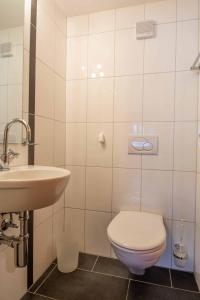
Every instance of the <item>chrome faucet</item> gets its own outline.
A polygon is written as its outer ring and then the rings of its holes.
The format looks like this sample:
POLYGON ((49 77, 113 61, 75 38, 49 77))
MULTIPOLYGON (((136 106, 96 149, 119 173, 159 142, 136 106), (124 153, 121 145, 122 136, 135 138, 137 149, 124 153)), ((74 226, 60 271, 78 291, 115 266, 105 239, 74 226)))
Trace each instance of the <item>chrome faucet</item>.
POLYGON ((3 144, 3 152, 1 156, 0 154, 0 158, 3 163, 4 164, 0 164, 0 171, 10 170, 9 169, 9 164, 11 160, 19 155, 19 154, 10 149, 8 149, 8 147, 9 141, 8 143, 9 130, 14 124, 18 123, 22 124, 25 128, 26 132, 26 136, 25 141, 21 144, 26 145, 30 145, 31 139, 31 130, 29 124, 24 120, 19 118, 15 118, 6 124, 4 131, 3 144))

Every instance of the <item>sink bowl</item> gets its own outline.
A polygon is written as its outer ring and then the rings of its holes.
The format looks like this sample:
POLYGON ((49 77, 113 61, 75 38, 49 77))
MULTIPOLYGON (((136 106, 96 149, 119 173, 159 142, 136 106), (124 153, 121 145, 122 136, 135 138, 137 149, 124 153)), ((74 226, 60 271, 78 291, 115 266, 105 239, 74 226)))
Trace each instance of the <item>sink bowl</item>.
POLYGON ((67 184, 69 180, 70 176, 70 171, 60 168, 43 166, 23 166, 14 168, 8 171, 4 171, 0 172, 0 213, 11 212, 17 212, 29 210, 34 210, 42 208, 49 206, 53 204, 59 199, 67 184))

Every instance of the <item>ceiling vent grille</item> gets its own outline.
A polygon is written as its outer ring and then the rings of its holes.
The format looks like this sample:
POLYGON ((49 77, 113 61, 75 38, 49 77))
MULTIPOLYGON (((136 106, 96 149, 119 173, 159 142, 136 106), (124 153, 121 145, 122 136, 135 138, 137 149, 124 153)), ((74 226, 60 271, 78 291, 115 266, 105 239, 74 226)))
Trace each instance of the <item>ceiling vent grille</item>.
POLYGON ((137 22, 136 25, 136 35, 137 39, 147 39, 152 38, 156 36, 156 23, 153 21, 146 21, 142 22, 137 22))
POLYGON ((3 43, 1 44, 0 45, 0 57, 8 57, 12 56, 12 44, 10 43, 3 43))

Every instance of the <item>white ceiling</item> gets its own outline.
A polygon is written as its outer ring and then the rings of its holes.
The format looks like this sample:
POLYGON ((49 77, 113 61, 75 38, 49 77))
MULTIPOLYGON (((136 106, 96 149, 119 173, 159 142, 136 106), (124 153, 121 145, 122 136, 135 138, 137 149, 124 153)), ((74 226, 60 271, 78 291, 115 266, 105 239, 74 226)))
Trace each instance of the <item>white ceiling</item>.
POLYGON ((24 0, 0 0, 0 30, 13 27, 22 26, 24 22, 24 0))
POLYGON ((116 8, 124 7, 133 5, 137 5, 150 2, 158 1, 160 0, 60 0, 62 6, 65 11, 67 16, 73 16, 90 13, 93 12, 105 10, 116 8))

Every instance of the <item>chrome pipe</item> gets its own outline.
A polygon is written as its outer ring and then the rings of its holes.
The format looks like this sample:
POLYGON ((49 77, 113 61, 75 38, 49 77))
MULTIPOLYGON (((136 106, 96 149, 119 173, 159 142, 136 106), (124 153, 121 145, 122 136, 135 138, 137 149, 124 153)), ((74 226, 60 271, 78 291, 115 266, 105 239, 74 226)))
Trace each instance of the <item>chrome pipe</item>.
POLYGON ((22 268, 26 266, 28 261, 28 239, 29 237, 28 232, 28 228, 29 212, 27 211, 19 213, 20 227, 19 244, 18 242, 15 246, 15 265, 18 267, 22 268))

